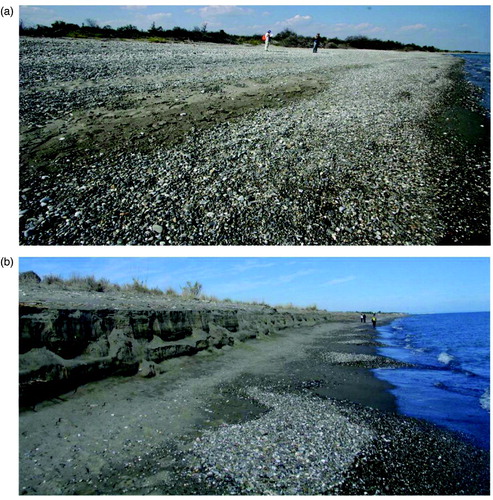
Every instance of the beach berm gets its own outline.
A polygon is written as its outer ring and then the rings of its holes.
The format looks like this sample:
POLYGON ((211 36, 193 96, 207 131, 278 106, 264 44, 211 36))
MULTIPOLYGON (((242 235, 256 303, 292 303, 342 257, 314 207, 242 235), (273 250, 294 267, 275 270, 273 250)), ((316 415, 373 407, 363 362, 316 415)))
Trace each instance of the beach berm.
POLYGON ((460 59, 438 53, 329 49, 318 50, 273 47, 268 52, 257 46, 88 40, 20 39, 20 240, 22 244, 74 245, 397 245, 484 244, 489 242, 489 119, 462 107, 473 107, 474 89, 463 82, 460 59), (466 118, 468 138, 457 132, 466 118))

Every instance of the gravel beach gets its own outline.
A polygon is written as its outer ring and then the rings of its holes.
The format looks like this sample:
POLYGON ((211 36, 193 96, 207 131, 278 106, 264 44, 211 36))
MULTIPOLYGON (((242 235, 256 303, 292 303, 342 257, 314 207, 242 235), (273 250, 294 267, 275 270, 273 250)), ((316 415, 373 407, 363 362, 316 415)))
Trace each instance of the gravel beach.
MULTIPOLYGON (((109 379, 80 387, 77 391, 43 403, 20 414, 20 493, 38 495, 69 494, 260 494, 489 494, 489 454, 469 444, 459 436, 420 421, 397 415, 388 385, 374 377, 368 368, 377 366, 379 357, 375 355, 375 332, 370 325, 360 325, 358 315, 340 314, 335 321, 313 327, 283 332, 199 355, 165 361, 165 372, 151 380, 134 377, 109 379)), ((401 366, 381 358, 381 367, 401 366)))
POLYGON ((489 118, 478 113, 474 88, 462 80, 460 60, 443 54, 360 50, 321 50, 317 55, 308 50, 274 47, 267 53, 262 47, 201 44, 158 44, 124 41, 29 39, 20 39, 20 243, 28 245, 417 245, 489 244, 489 118))

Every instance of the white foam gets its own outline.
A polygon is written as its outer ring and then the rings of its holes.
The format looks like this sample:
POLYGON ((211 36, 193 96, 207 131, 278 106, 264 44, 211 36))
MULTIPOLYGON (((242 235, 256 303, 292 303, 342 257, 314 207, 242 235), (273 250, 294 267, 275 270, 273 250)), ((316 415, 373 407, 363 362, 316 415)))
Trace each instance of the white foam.
POLYGON ((446 365, 447 365, 455 358, 452 356, 445 352, 442 352, 438 357, 438 361, 446 365))
POLYGON ((481 407, 489 412, 490 410, 490 391, 488 387, 485 392, 483 394, 480 399, 480 403, 481 407))

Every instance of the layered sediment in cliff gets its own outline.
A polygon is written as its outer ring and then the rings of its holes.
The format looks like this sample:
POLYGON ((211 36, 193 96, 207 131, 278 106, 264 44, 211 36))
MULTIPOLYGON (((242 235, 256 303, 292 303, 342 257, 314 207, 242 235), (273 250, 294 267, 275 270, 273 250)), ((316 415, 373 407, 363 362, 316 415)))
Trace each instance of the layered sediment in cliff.
POLYGON ((48 398, 54 397, 88 382, 119 375, 129 376, 138 375, 150 377, 166 370, 163 361, 180 356, 191 356, 205 350, 219 349, 286 329, 318 324, 329 320, 331 315, 325 311, 299 310, 278 310, 272 307, 234 304, 206 304, 196 301, 159 305, 158 301, 128 301, 126 308, 119 303, 110 308, 106 302, 86 300, 76 304, 73 297, 65 303, 45 301, 37 302, 29 301, 20 303, 19 315, 20 381, 20 405, 31 405, 48 398))

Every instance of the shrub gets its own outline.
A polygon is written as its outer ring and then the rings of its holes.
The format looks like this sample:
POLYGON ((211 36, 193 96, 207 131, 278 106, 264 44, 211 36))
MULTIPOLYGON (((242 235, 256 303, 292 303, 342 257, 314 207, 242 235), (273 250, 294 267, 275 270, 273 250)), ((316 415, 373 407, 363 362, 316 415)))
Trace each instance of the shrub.
POLYGON ((143 282, 137 278, 133 278, 132 284, 125 285, 124 290, 131 292, 137 293, 157 295, 164 295, 164 292, 158 288, 150 288, 143 282))
POLYGON ((108 280, 104 278, 100 279, 96 279, 93 275, 84 277, 81 277, 77 275, 73 275, 70 279, 64 281, 64 285, 69 288, 87 291, 103 292, 107 292, 113 290, 118 290, 120 286, 113 284, 108 280))
POLYGON ((48 274, 50 275, 47 275, 43 278, 42 283, 49 285, 53 285, 62 286, 64 285, 64 280, 58 275, 52 274, 48 274))
POLYGON ((199 298, 202 290, 202 284, 196 281, 193 285, 189 280, 186 285, 182 287, 182 296, 186 298, 199 298))

